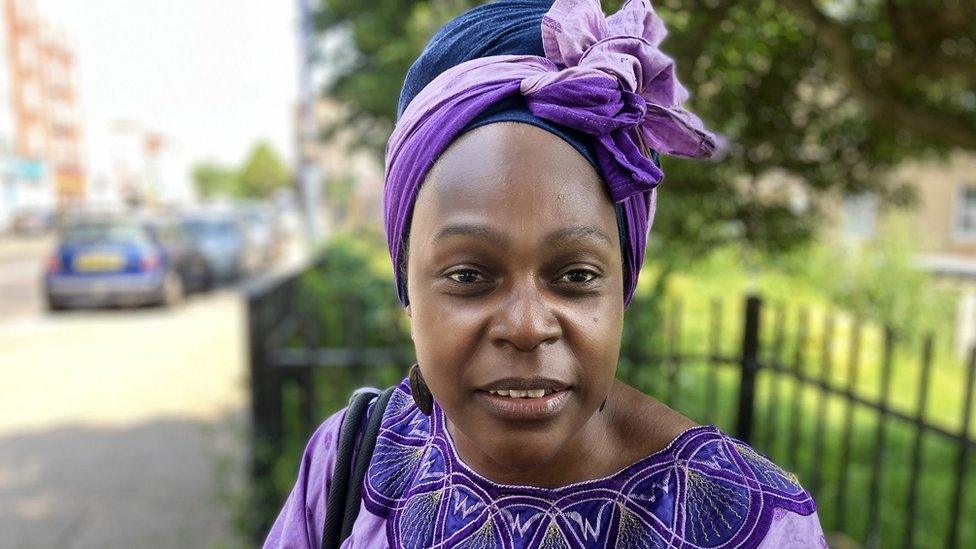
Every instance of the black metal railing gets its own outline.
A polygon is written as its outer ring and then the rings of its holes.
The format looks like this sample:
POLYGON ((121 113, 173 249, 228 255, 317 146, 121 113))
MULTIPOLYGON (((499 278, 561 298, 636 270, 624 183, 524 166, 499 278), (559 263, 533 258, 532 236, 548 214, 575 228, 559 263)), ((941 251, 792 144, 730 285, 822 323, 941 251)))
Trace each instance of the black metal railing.
MULTIPOLYGON (((971 353, 965 367, 959 425, 957 430, 927 418, 935 339, 924 336, 918 362, 901 362, 900 368, 917 368, 914 412, 892 406, 892 385, 896 348, 901 343, 892 329, 883 329, 880 344, 880 370, 875 391, 865 391, 865 322, 851 321, 844 367, 836 368, 836 314, 823 313, 818 347, 812 336, 811 311, 798 307, 792 332, 788 328, 788 309, 783 304, 766 311, 759 296, 749 296, 744 300, 734 352, 722 353, 734 338, 722 328, 728 324, 725 304, 716 298, 707 306, 707 333, 692 334, 692 345, 684 344, 682 301, 671 301, 661 329, 664 353, 649 351, 631 334, 621 349, 621 377, 700 422, 716 423, 796 473, 818 501, 825 530, 842 533, 871 547, 959 547, 976 545, 976 528, 969 519, 976 517, 976 480, 967 473, 976 441, 970 436, 976 371, 976 353, 971 353), (953 471, 937 462, 939 494, 921 487, 926 474, 926 442, 954 452, 953 471), (899 471, 894 488, 888 477, 905 450, 909 455, 907 471, 899 471), (921 509, 934 509, 942 521, 937 525, 921 509), (895 423, 909 430, 893 438, 895 423), (769 319, 772 330, 763 330, 763 321, 769 319)), ((293 479, 297 457, 285 451, 291 443, 293 453, 328 412, 337 410, 354 387, 361 385, 388 385, 404 375, 412 359, 408 339, 399 326, 391 326, 390 346, 361 346, 363 312, 356 303, 345 302, 347 344, 322 348, 320 328, 312 318, 315 308, 337 305, 308 303, 302 293, 302 273, 297 271, 247 289, 253 431, 252 472, 255 487, 255 535, 265 532, 282 502, 287 484, 267 482, 284 458, 283 480, 293 479)), ((634 314, 642 306, 638 301, 627 314, 634 314)))

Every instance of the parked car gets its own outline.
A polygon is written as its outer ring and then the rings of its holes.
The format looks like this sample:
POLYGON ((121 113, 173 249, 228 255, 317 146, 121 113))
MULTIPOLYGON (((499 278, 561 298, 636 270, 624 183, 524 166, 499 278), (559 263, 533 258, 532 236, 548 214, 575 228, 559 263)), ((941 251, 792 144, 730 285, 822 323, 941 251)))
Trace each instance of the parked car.
POLYGON ((192 240, 206 263, 213 282, 228 282, 236 280, 246 273, 251 261, 243 230, 238 220, 231 215, 198 214, 182 218, 181 225, 192 240))
POLYGON ((191 292, 206 290, 213 286, 215 277, 211 271, 205 255, 194 239, 185 228, 179 219, 168 217, 148 218, 145 223, 153 240, 161 246, 177 267, 186 289, 191 292))
POLYGON ((280 254, 280 236, 277 232, 277 228, 273 212, 267 207, 256 204, 241 206, 237 214, 244 231, 245 243, 253 260, 253 264, 248 265, 248 270, 252 271, 266 267, 278 258, 280 254))
POLYGON ((61 232, 58 243, 47 263, 43 280, 48 309, 56 310, 85 305, 131 305, 154 304, 171 305, 181 301, 186 292, 204 288, 209 283, 206 264, 200 255, 178 243, 179 238, 171 229, 173 224, 158 220, 109 219, 80 221, 67 225, 61 232))

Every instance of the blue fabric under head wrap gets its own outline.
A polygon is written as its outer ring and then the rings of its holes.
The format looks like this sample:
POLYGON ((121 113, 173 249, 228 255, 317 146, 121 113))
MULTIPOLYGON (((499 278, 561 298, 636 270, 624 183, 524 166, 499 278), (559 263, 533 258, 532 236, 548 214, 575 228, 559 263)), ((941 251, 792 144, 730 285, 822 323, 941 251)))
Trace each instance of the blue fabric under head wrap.
MULTIPOLYGON (((399 99, 397 114, 398 118, 412 99, 431 81, 441 73, 466 61, 494 55, 532 55, 545 57, 541 35, 542 18, 552 6, 552 0, 502 0, 473 8, 447 24, 438 32, 408 71, 399 99)), ((568 128, 539 118, 532 114, 519 96, 496 105, 466 126, 464 132, 495 122, 514 121, 533 125, 560 137, 576 149, 597 170, 596 156, 589 143, 590 138, 568 128)))

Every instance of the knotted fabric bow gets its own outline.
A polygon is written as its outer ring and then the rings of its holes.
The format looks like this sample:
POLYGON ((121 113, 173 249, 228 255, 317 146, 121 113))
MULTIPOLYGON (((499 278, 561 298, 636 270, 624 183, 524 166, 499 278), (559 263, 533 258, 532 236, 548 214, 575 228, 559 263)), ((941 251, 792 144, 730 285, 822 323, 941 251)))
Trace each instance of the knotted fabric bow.
POLYGON ((397 276, 398 294, 403 305, 408 304, 402 269, 403 240, 407 237, 414 204, 421 184, 438 157, 472 120, 496 103, 514 95, 522 95, 532 115, 592 136, 598 167, 610 197, 623 215, 625 303, 629 304, 635 288, 655 204, 655 189, 665 175, 651 158, 651 152, 695 158, 708 158, 716 151, 716 139, 696 116, 680 108, 689 94, 676 78, 673 60, 657 49, 667 31, 647 0, 630 0, 613 16, 605 17, 597 0, 556 0, 542 20, 541 29, 545 58, 532 55, 496 55, 465 61, 441 73, 417 94, 403 112, 388 143, 386 153, 385 221, 389 248, 397 276))

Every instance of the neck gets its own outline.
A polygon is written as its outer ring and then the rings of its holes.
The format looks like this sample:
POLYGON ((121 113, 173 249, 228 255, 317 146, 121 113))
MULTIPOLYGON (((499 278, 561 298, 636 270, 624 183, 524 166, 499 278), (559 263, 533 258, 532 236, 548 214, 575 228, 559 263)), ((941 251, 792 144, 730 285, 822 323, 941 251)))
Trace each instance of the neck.
POLYGON ((611 439, 612 430, 606 413, 597 411, 576 434, 548 458, 540 459, 536 455, 531 459, 521 460, 489 455, 447 419, 446 426, 459 456, 470 468, 491 481, 499 484, 524 485, 546 488, 557 488, 611 474, 614 461, 611 457, 616 446, 611 439))

